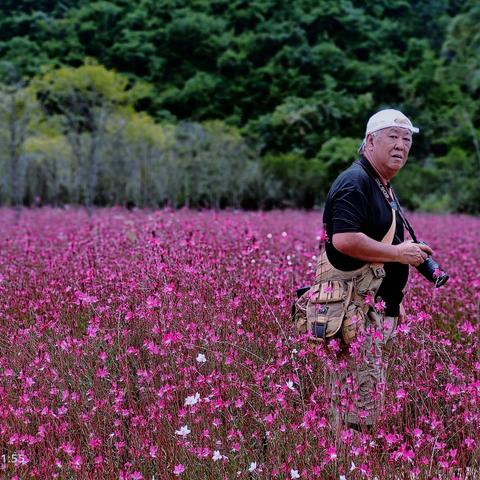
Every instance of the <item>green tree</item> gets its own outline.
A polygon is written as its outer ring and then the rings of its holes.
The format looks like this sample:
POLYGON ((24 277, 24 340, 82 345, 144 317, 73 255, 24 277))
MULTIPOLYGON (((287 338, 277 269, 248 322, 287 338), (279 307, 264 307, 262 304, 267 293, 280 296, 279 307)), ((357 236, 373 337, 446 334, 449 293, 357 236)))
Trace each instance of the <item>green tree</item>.
POLYGON ((133 104, 147 92, 141 85, 129 87, 127 79, 120 75, 92 62, 87 62, 79 68, 64 67, 57 69, 49 70, 33 81, 32 86, 48 119, 59 124, 71 147, 77 165, 76 179, 79 185, 79 192, 90 214, 95 197, 100 158, 98 152, 105 137, 109 118, 117 112, 129 113, 133 111, 133 104))
POLYGON ((325 195, 326 181, 325 165, 317 159, 307 159, 298 154, 289 153, 274 155, 269 153, 262 158, 262 170, 265 186, 263 206, 268 208, 281 206, 282 207, 311 208, 322 201, 325 195))
POLYGON ((39 200, 41 203, 45 203, 57 206, 70 202, 73 191, 73 182, 72 177, 73 167, 71 150, 67 140, 63 135, 53 134, 49 135, 36 133, 28 138, 25 145, 25 152, 29 159, 26 175, 26 185, 25 200, 30 204, 35 203, 39 200))
POLYGON ((465 11, 454 18, 449 26, 447 36, 443 48, 445 60, 444 65, 438 70, 439 77, 450 85, 450 118, 458 128, 458 137, 465 137, 470 140, 477 164, 477 172, 480 172, 480 146, 478 126, 480 122, 480 103, 477 96, 480 91, 480 33, 478 27, 480 20, 480 6, 477 2, 469 1, 465 11))
POLYGON ((0 140, 3 146, 1 158, 5 174, 3 178, 9 180, 3 184, 5 192, 4 198, 11 200, 16 210, 16 219, 20 216, 24 187, 24 177, 28 158, 24 154, 23 147, 28 134, 28 128, 32 116, 32 112, 36 105, 31 91, 20 83, 10 85, 6 85, 0 84, 0 140))
POLYGON ((346 124, 353 114, 357 116, 371 108, 372 98, 370 94, 351 96, 337 89, 337 84, 333 78, 326 76, 325 81, 325 89, 316 93, 310 98, 289 97, 270 114, 262 117, 257 121, 253 121, 244 129, 262 145, 262 150, 269 152, 287 152, 291 150, 299 152, 309 158, 315 156, 322 144, 342 129, 342 125, 346 124))
POLYGON ((325 186, 329 187, 338 175, 352 164, 358 157, 358 152, 359 142, 357 139, 348 137, 332 137, 323 144, 319 152, 317 153, 316 158, 324 167, 325 174, 325 184, 323 187, 322 192, 325 196, 327 192, 325 186))

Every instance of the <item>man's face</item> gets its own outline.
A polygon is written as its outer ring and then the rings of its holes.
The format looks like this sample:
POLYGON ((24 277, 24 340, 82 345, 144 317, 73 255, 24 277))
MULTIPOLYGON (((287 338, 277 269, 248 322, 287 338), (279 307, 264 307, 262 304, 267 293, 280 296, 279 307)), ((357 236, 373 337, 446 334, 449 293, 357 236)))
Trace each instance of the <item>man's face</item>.
POLYGON ((372 153, 376 162, 389 172, 392 177, 404 166, 408 158, 409 151, 412 144, 412 133, 408 129, 397 127, 390 127, 377 131, 372 140, 372 153))

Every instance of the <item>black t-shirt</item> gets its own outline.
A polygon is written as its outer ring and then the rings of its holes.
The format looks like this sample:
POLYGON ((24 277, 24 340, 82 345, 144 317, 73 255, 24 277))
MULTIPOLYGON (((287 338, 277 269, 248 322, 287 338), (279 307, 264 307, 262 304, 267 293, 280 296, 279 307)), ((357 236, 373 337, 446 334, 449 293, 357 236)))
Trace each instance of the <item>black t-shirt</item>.
MULTIPOLYGON (((377 175, 375 171, 366 158, 362 156, 346 170, 340 174, 333 184, 327 196, 323 218, 328 238, 326 245, 326 252, 329 260, 335 268, 345 271, 355 270, 363 266, 366 262, 351 257, 336 250, 331 241, 335 233, 360 232, 378 241, 382 240, 392 223, 392 212, 391 208, 374 179, 377 175)), ((385 301, 386 307, 385 314, 391 316, 397 316, 399 312, 399 305, 403 298, 403 290, 408 278, 408 265, 391 262, 384 265, 386 275, 377 294, 385 301)), ((396 214, 396 231, 393 244, 401 243, 404 239, 404 227, 400 215, 396 214)))

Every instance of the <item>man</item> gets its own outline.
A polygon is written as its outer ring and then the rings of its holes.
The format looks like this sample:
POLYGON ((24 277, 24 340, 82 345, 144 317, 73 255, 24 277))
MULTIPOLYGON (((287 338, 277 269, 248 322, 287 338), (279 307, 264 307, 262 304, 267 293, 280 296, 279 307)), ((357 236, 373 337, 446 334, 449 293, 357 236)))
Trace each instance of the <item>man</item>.
POLYGON ((404 288, 408 278, 408 265, 418 266, 433 252, 428 246, 404 240, 404 226, 400 215, 395 215, 395 235, 391 243, 385 242, 384 237, 392 225, 393 211, 397 206, 389 182, 406 163, 412 143, 412 134, 419 131, 404 114, 397 110, 387 109, 374 114, 368 121, 364 139, 359 150, 360 159, 338 176, 332 186, 326 200, 323 220, 326 228, 327 240, 325 247, 329 262, 338 270, 347 271, 356 270, 368 263, 384 263, 385 276, 374 300, 377 309, 371 308, 360 326, 362 342, 360 350, 361 358, 353 358, 346 349, 341 352, 339 362, 332 374, 331 382, 335 421, 342 421, 352 428, 361 429, 362 425, 372 426, 375 422, 382 405, 388 352, 399 319, 403 314, 402 300, 404 288))

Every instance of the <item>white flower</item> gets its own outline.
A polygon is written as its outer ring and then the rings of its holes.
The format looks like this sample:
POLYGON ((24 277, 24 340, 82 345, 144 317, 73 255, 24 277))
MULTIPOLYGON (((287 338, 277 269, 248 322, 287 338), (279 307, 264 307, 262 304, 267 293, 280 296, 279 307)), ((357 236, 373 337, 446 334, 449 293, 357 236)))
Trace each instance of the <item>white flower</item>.
POLYGON ((218 450, 215 450, 213 454, 213 457, 212 457, 214 461, 217 461, 222 459, 222 456, 218 450))
POLYGON ((175 434, 179 435, 183 437, 185 437, 192 432, 190 430, 187 425, 180 427, 180 430, 176 430, 175 433, 175 434))
POLYGON ((197 392, 194 396, 188 396, 185 400, 184 406, 192 406, 199 402, 200 396, 201 395, 197 392))
POLYGON ((199 363, 204 363, 206 362, 206 358, 204 354, 203 353, 199 353, 196 358, 196 361, 199 363))
POLYGON ((296 479, 300 478, 300 476, 298 472, 298 470, 291 469, 290 472, 291 479, 296 479))
POLYGON ((340 475, 339 478, 339 480, 347 480, 345 476, 344 475, 340 475))
POLYGON ((356 466, 352 460, 351 465, 350 472, 354 470, 355 470, 356 466))
POLYGON ((290 390, 295 391, 294 385, 293 382, 294 381, 288 380, 286 383, 287 386, 290 390))
POLYGON ((250 472, 251 472, 255 471, 257 467, 257 463, 255 462, 251 462, 249 467, 248 470, 250 472))

